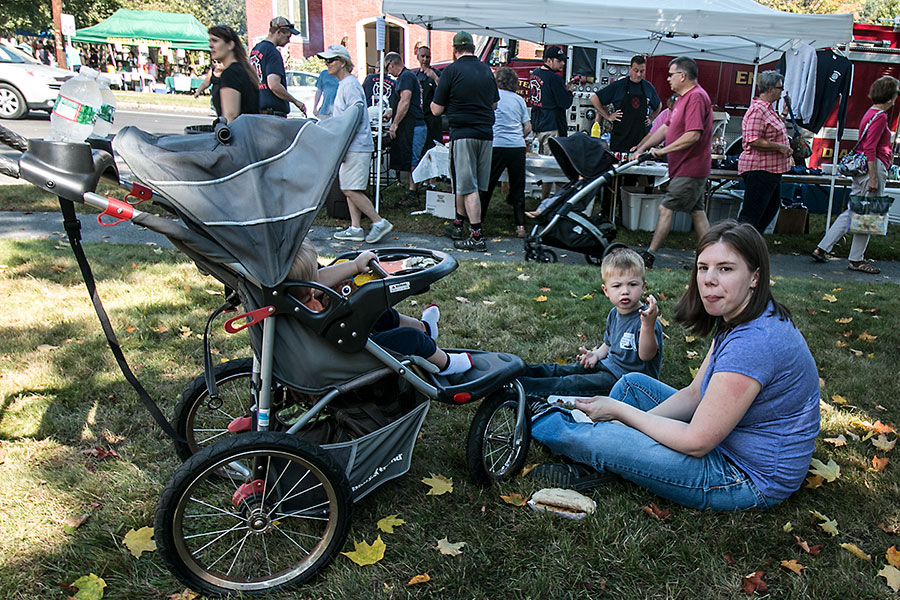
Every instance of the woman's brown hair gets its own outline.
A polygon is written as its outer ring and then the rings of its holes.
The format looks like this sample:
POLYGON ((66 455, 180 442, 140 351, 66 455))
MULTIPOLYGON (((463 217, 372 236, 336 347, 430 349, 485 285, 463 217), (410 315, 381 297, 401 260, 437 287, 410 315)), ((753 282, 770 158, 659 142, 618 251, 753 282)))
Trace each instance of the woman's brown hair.
POLYGON ((233 51, 234 57, 236 61, 245 71, 254 87, 258 87, 259 83, 258 75, 255 69, 250 65, 247 53, 240 38, 232 28, 226 25, 218 25, 208 28, 208 34, 228 42, 234 42, 233 51))
POLYGON ((774 299, 771 293, 769 256, 765 241, 756 229, 748 223, 738 223, 733 220, 725 220, 714 225, 700 240, 697 247, 686 292, 675 307, 675 319, 698 335, 705 336, 716 329, 730 329, 758 318, 763 313, 770 301, 773 305, 775 314, 782 320, 792 320, 789 310, 774 299), (758 271, 758 282, 747 305, 739 316, 726 324, 721 317, 710 316, 703 305, 697 282, 697 259, 706 248, 720 242, 725 243, 743 258, 751 272, 758 271))

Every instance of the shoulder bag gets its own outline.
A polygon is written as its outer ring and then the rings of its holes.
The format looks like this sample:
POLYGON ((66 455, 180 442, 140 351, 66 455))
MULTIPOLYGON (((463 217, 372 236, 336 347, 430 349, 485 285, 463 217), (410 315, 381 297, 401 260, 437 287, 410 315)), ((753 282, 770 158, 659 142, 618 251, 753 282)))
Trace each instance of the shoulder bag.
POLYGON ((838 169, 841 174, 846 176, 853 177, 867 174, 868 170, 868 162, 864 153, 855 151, 864 138, 870 125, 878 115, 884 112, 880 110, 873 115, 866 124, 853 149, 841 159, 838 164, 838 169))

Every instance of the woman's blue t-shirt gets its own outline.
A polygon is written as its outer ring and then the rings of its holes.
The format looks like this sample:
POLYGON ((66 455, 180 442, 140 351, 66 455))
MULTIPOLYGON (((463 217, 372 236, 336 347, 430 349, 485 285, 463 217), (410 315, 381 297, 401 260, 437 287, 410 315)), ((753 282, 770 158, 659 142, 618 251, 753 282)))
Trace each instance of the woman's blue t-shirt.
POLYGON ((807 473, 819 430, 819 380, 815 363, 804 338, 791 321, 778 319, 771 302, 761 317, 715 336, 713 352, 701 385, 701 398, 705 393, 711 377, 716 372, 740 373, 761 383, 761 390, 737 425, 717 447, 723 454, 750 477, 759 490, 768 497, 784 499, 800 487, 807 473))

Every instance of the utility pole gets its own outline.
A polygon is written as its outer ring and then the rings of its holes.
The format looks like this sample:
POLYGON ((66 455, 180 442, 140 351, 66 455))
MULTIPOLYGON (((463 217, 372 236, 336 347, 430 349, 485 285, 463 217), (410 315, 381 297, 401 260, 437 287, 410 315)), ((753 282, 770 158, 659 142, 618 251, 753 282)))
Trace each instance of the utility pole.
POLYGON ((51 0, 51 7, 53 22, 53 28, 55 47, 56 60, 60 68, 66 68, 67 64, 63 44, 63 40, 61 20, 61 16, 63 8, 62 4, 62 0, 51 0))

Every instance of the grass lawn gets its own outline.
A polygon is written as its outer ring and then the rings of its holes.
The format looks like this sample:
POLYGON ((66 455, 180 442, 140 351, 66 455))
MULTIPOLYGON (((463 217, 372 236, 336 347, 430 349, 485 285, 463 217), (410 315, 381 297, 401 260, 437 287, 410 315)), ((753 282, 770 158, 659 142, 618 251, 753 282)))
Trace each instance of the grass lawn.
POLYGON ((198 98, 194 98, 192 94, 162 94, 127 91, 113 91, 117 103, 121 103, 136 104, 140 107, 147 106, 155 106, 178 107, 197 109, 204 109, 212 112, 210 105, 210 99, 208 93, 202 95, 198 98))
MULTIPOLYGON (((715 514, 683 509, 624 482, 594 491, 598 513, 577 523, 505 504, 499 495, 533 493, 536 484, 522 477, 485 490, 468 482, 463 445, 475 408, 432 404, 408 474, 383 486, 356 505, 346 551, 353 551, 353 541, 375 541, 377 520, 395 513, 406 522, 391 534, 380 533, 387 547, 383 561, 360 568, 341 555, 312 584, 277 598, 741 598, 743 577, 760 569, 772 598, 893 598, 880 572, 888 549, 900 543, 900 477, 893 459, 878 473, 872 468, 874 456, 891 458, 868 438, 873 422, 900 423, 900 403, 896 400, 897 314, 900 308, 895 286, 848 283, 836 289, 817 280, 776 279, 773 293, 791 309, 810 346, 823 378, 822 431, 814 456, 840 465, 840 477, 815 489, 802 489, 783 504, 765 513, 715 514), (453 493, 427 497, 421 479, 433 473, 453 478, 453 493), (460 556, 443 556, 433 547, 443 538, 466 543, 460 556), (811 510, 836 521, 837 535, 826 534, 811 510), (653 502, 671 515, 660 522, 641 510, 653 502), (841 547, 852 543, 872 558, 863 561, 841 547), (780 565, 793 559, 806 567, 799 576, 780 565), (410 577, 428 572, 431 581, 407 588, 410 577), (795 536, 822 551, 813 557, 798 546, 795 536), (842 435, 845 443, 825 441, 842 435)), ((75 593, 67 585, 92 572, 106 580, 106 599, 167 598, 183 589, 152 551, 134 559, 122 542, 127 531, 150 525, 158 495, 178 464, 172 446, 138 403, 105 344, 68 247, 52 240, 0 241, 0 349, 0 480, 6 495, 0 511, 0 598, 61 600, 75 593), (114 450, 118 456, 101 460, 88 452, 97 447, 114 450), (67 519, 88 515, 82 525, 67 519)), ((441 304, 441 345, 512 351, 528 361, 570 360, 577 345, 599 343, 609 304, 600 292, 599 269, 585 266, 464 262, 458 271, 398 308, 413 315, 431 301, 441 304)), ((221 287, 175 251, 147 246, 87 245, 102 296, 133 369, 167 414, 188 382, 202 371, 201 335, 207 313, 221 301, 221 287)), ((672 321, 672 309, 685 284, 685 272, 650 271, 648 285, 659 298, 666 337, 662 378, 674 386, 684 386, 705 351, 709 340, 686 340, 685 331, 672 321)), ((214 341, 217 359, 248 355, 244 336, 224 336, 219 326, 214 341)), ((553 460, 533 445, 528 463, 553 460)))

